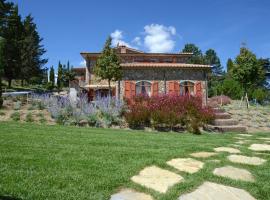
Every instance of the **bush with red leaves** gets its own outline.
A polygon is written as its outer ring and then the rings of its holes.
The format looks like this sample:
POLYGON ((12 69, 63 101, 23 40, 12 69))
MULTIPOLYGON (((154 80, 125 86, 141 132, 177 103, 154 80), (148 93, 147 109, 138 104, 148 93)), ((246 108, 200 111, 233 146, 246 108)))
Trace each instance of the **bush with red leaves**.
POLYGON ((197 97, 188 96, 170 95, 163 95, 159 96, 150 97, 146 96, 136 96, 131 102, 128 107, 129 107, 128 112, 125 113, 125 117, 130 127, 134 127, 151 126, 155 128, 162 126, 166 126, 171 129, 176 126, 180 125, 185 128, 189 131, 197 134, 200 133, 199 127, 208 122, 213 120, 214 116, 213 112, 210 108, 202 106, 201 98, 197 97))

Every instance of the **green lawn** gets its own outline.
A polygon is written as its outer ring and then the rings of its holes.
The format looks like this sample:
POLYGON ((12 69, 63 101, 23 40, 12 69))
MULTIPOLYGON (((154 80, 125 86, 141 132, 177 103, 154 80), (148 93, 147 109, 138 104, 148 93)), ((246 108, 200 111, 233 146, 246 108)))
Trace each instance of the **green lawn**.
MULTIPOLYGON (((212 151, 214 147, 227 146, 236 141, 235 134, 206 134, 199 136, 189 134, 169 133, 148 133, 137 131, 132 131, 54 126, 38 125, 22 123, 8 122, 0 124, 0 195, 2 199, 6 196, 21 199, 53 199, 57 200, 80 199, 101 200, 108 199, 111 194, 124 187, 128 187, 151 194, 156 200, 175 200, 180 194, 193 190, 205 180, 233 186, 247 190, 256 198, 262 200, 270 199, 270 161, 261 166, 250 166, 230 163, 226 158, 227 153, 222 153, 212 158, 202 159, 206 163, 204 169, 192 175, 177 171, 165 164, 168 160, 178 157, 188 157, 190 153, 198 151, 212 151), (148 190, 130 181, 130 177, 136 174, 142 169, 150 165, 155 165, 178 173, 185 178, 185 182, 177 185, 170 189, 167 193, 162 195, 152 190, 148 190), (241 167, 252 172, 256 179, 256 183, 249 183, 222 178, 212 175, 213 168, 228 165, 241 167), (212 159, 221 159, 220 163, 208 162, 212 159)), ((244 155, 257 155, 245 147, 249 145, 244 145, 240 149, 244 155)), ((270 154, 264 154, 258 157, 270 160, 270 154)), ((252 137, 255 141, 258 136, 267 136, 267 134, 257 134, 252 137)))

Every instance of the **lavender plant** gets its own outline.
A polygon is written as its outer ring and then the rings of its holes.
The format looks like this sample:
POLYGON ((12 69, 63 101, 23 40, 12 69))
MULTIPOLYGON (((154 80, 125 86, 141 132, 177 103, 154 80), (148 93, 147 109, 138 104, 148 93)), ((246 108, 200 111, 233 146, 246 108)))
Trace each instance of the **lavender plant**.
POLYGON ((109 127, 114 123, 118 123, 122 115, 124 104, 123 102, 118 100, 114 98, 100 98, 93 102, 88 102, 88 96, 84 95, 78 98, 76 102, 72 102, 68 97, 58 97, 46 94, 47 95, 33 95, 32 98, 34 102, 38 102, 44 106, 49 111, 51 115, 59 124, 68 125, 79 125, 82 120, 87 120, 90 126, 98 126, 109 127))

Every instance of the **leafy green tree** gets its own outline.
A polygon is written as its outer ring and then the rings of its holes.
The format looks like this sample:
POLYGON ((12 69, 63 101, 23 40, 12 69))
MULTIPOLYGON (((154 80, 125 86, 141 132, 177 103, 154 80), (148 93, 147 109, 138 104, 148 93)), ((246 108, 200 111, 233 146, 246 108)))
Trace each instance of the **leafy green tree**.
POLYGON ((23 25, 21 21, 21 17, 18 13, 18 6, 14 6, 11 10, 9 15, 7 17, 7 22, 5 27, 3 27, 3 36, 6 40, 5 50, 5 54, 6 64, 4 70, 5 76, 8 80, 8 86, 11 87, 11 81, 16 78, 20 77, 21 67, 21 45, 22 39, 23 25))
POLYGON ((252 88, 255 88, 263 84, 265 80, 265 72, 262 65, 257 59, 255 54, 253 53, 248 49, 244 47, 243 46, 240 50, 240 54, 236 57, 235 64, 231 72, 233 79, 239 82, 242 86, 245 92, 245 93, 252 88))
POLYGON ((227 73, 230 73, 231 69, 232 70, 234 66, 234 64, 231 58, 230 57, 227 61, 227 65, 226 63, 227 69, 227 73))
POLYGON ((51 66, 49 74, 49 81, 52 87, 54 87, 55 83, 55 75, 54 68, 55 67, 51 66))
POLYGON ((224 74, 223 68, 222 68, 219 57, 218 57, 216 52, 214 51, 216 50, 210 49, 205 52, 204 60, 204 64, 207 64, 212 66, 212 71, 213 75, 220 75, 224 74))
POLYGON ((47 59, 43 59, 42 56, 46 51, 41 43, 42 42, 42 38, 40 38, 39 34, 38 34, 36 25, 33 20, 33 17, 30 15, 28 15, 23 22, 23 32, 21 44, 21 63, 22 61, 20 77, 22 81, 22 86, 24 80, 30 80, 34 77, 37 77, 41 79, 43 75, 43 68, 44 64, 46 64, 48 60, 47 59))
POLYGON ((122 77, 122 72, 120 64, 120 60, 118 56, 115 51, 115 49, 111 48, 111 45, 112 39, 110 36, 106 41, 105 45, 99 58, 98 59, 96 64, 94 68, 94 73, 100 78, 108 80, 109 90, 110 96, 111 94, 111 81, 117 81, 121 79, 122 77))
POLYGON ((203 54, 201 50, 194 44, 188 43, 190 44, 186 44, 183 49, 182 52, 190 53, 194 53, 193 54, 189 60, 188 59, 188 63, 195 64, 203 64, 205 63, 203 54))
POLYGON ((59 93, 61 89, 62 89, 63 85, 63 66, 59 60, 58 69, 57 84, 57 88, 59 93))
POLYGON ((2 93, 2 79, 4 72, 4 67, 5 63, 4 52, 5 42, 4 38, 1 38, 0 36, 0 108, 1 108, 3 104, 2 93))
POLYGON ((257 100, 258 103, 262 104, 265 99, 266 101, 266 99, 268 95, 268 91, 266 89, 262 88, 258 88, 254 90, 252 94, 252 98, 257 100))

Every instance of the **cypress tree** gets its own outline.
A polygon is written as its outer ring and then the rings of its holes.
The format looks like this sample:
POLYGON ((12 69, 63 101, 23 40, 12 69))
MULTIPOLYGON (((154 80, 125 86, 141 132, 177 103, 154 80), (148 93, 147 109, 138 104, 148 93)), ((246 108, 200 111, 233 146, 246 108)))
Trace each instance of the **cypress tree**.
POLYGON ((59 60, 58 69, 57 84, 57 88, 59 93, 61 89, 62 89, 63 85, 63 66, 59 60))
POLYGON ((54 87, 55 83, 55 75, 54 68, 55 67, 51 66, 49 74, 49 81, 52 87, 54 87))

